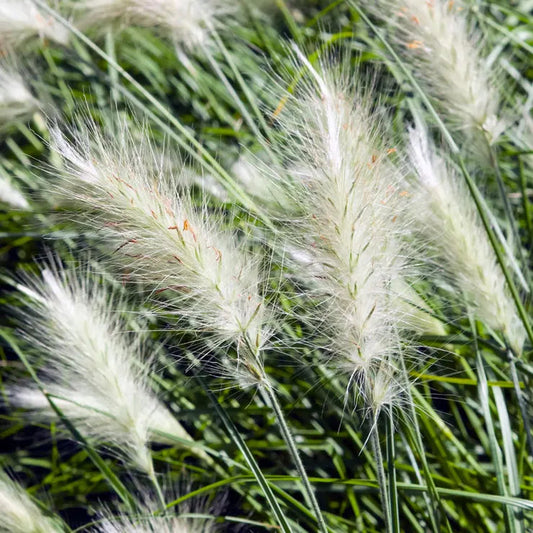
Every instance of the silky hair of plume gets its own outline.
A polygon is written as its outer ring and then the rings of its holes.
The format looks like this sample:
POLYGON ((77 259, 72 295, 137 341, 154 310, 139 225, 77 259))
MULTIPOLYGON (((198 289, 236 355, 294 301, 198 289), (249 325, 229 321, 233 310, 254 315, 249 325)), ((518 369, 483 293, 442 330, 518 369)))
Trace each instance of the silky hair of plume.
MULTIPOLYGON (((248 253, 245 241, 239 240, 234 233, 223 229, 224 215, 208 211, 207 206, 195 207, 189 195, 180 193, 174 183, 180 180, 179 173, 169 176, 161 163, 161 156, 145 135, 137 144, 123 127, 111 138, 89 125, 75 133, 71 142, 56 127, 52 133, 54 148, 63 158, 64 166, 55 185, 56 199, 90 230, 99 232, 108 259, 127 274, 126 278, 151 288, 150 300, 159 312, 182 319, 198 337, 208 336, 214 346, 235 345, 238 357, 231 363, 236 375, 248 374, 248 384, 264 380, 263 351, 271 334, 272 316, 262 297, 263 274, 259 258, 248 253)), ((178 161, 174 167, 182 169, 183 165, 178 161)))
POLYGON ((7 52, 5 51, 20 50, 24 46, 34 41, 47 39, 64 45, 68 43, 69 34, 67 30, 50 16, 41 11, 33 0, 0 0, 0 51, 7 52))
POLYGON ((392 289, 392 280, 403 279, 405 264, 403 241, 405 230, 402 213, 408 203, 403 185, 404 174, 394 158, 395 152, 391 145, 384 144, 380 115, 373 110, 368 96, 353 90, 353 81, 341 67, 333 65, 325 59, 317 66, 312 65, 301 50, 295 47, 295 68, 307 71, 292 96, 287 94, 284 109, 276 116, 280 130, 285 136, 276 149, 289 168, 296 169, 291 180, 288 172, 274 179, 293 189, 289 196, 297 200, 300 215, 285 226, 291 233, 286 240, 294 242, 295 249, 306 249, 308 266, 300 271, 310 288, 308 293, 322 308, 316 328, 332 344, 324 349, 329 355, 327 363, 347 374, 350 385, 365 398, 366 405, 375 411, 401 401, 405 385, 399 360, 403 356, 401 332, 408 318, 398 296, 392 289), (314 279, 309 280, 309 271, 316 272, 314 279))
POLYGON ((403 58, 415 68, 417 78, 439 104, 441 110, 451 126, 474 138, 480 132, 489 143, 494 143, 506 127, 501 115, 500 95, 495 83, 497 77, 494 68, 483 54, 481 34, 473 29, 466 17, 466 11, 459 2, 451 2, 447 0, 366 0, 365 5, 379 18, 393 26, 395 37, 403 58))
POLYGON ((235 11, 237 3, 230 0, 226 1, 218 0, 82 0, 74 5, 74 15, 80 28, 100 33, 110 28, 121 29, 134 26, 153 28, 176 43, 191 48, 205 41, 210 29, 219 26, 221 18, 235 11))
POLYGON ((507 283, 470 195, 454 167, 435 148, 426 127, 411 128, 409 135, 410 143, 409 148, 411 161, 418 179, 414 183, 414 210, 420 232, 437 252, 437 257, 445 259, 445 266, 453 283, 474 311, 477 317, 494 330, 501 332, 516 353, 521 354, 526 333, 507 288, 507 283))
MULTIPOLYGON (((146 351, 139 338, 134 338, 126 334, 119 313, 122 303, 110 293, 101 279, 88 269, 79 268, 78 273, 64 269, 54 260, 41 267, 41 279, 27 277, 25 284, 18 285, 21 292, 31 299, 32 307, 24 310, 22 333, 38 354, 44 356, 46 361, 42 380, 54 403, 84 436, 93 438, 99 445, 109 445, 141 469, 150 473, 153 468, 148 444, 150 440, 166 442, 165 434, 185 440, 192 439, 150 389, 148 378, 150 367, 144 356, 146 351)), ((42 392, 32 386, 19 385, 11 390, 11 398, 14 403, 29 410, 30 416, 38 420, 51 420, 56 416, 42 392)))
POLYGON ((6 473, 0 470, 0 508, 1 512, 0 525, 0 533, 62 533, 64 530, 59 519, 53 519, 46 516, 32 500, 23 488, 8 477, 6 473))
POLYGON ((12 124, 27 118, 38 108, 38 103, 27 86, 22 77, 13 67, 5 63, 0 63, 0 130, 12 124))

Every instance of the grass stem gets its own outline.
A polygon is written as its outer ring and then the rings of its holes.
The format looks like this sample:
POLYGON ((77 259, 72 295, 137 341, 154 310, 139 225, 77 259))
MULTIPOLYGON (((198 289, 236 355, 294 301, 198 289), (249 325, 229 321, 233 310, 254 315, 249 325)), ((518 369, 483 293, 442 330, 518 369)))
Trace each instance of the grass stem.
POLYGON ((319 531, 323 533, 327 533, 328 529, 321 511, 312 486, 306 473, 305 468, 299 454, 294 438, 286 421, 282 410, 276 395, 271 386, 268 384, 261 389, 266 397, 267 402, 272 408, 274 412, 284 440, 287 445, 290 454, 294 462, 301 480, 304 487, 304 495, 308 503, 312 508, 317 519, 319 531))
POLYGON ((384 516, 386 531, 388 533, 395 533, 393 527, 393 520, 391 511, 391 507, 389 499, 389 494, 387 486, 387 478, 385 472, 383 459, 379 435, 378 421, 374 416, 371 421, 372 425, 370 436, 370 440, 373 452, 379 489, 384 516))

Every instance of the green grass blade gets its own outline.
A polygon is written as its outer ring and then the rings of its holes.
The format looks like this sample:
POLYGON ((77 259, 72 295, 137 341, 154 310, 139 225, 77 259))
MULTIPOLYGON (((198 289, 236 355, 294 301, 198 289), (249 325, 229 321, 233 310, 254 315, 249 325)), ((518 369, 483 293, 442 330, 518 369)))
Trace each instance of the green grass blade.
POLYGON ((230 417, 228 416, 216 397, 200 377, 196 376, 212 404, 217 414, 223 423, 230 437, 241 452, 254 476, 262 490, 282 530, 286 533, 290 533, 291 529, 283 512, 271 488, 262 471, 230 417))
POLYGON ((300 476, 301 481, 304 487, 304 496, 314 511, 318 524, 319 531, 323 533, 327 533, 327 526, 321 511, 317 500, 301 459, 289 427, 286 421, 276 395, 274 391, 268 383, 262 390, 269 404, 274 411, 284 439, 300 476))
POLYGON ((391 508, 391 528, 394 533, 399 533, 400 531, 399 508, 397 486, 397 479, 395 463, 396 458, 395 443, 394 437, 395 433, 394 420, 391 412, 388 412, 386 418, 386 448, 388 472, 388 478, 389 500, 391 508))
MULTIPOLYGON (((481 404, 488 436, 491 456, 496 474, 497 484, 499 493, 503 496, 507 496, 508 492, 506 486, 502 456, 498 441, 497 441, 495 429, 490 408, 489 391, 483 359, 476 342, 475 346, 476 354, 476 367, 479 385, 478 386, 480 402, 481 404)), ((505 506, 504 511, 506 531, 510 533, 516 533, 515 523, 509 509, 505 506)), ((474 341, 476 335, 474 322, 471 318, 472 330, 474 334, 474 341)))
MULTIPOLYGON (((507 469, 507 475, 510 494, 515 497, 520 497, 520 482, 514 445, 511 425, 507 408, 501 389, 495 386, 492 390, 494 396, 501 429, 503 443, 505 462, 507 469)), ((514 513, 514 517, 517 531, 523 533, 525 529, 523 521, 523 516, 514 513)))

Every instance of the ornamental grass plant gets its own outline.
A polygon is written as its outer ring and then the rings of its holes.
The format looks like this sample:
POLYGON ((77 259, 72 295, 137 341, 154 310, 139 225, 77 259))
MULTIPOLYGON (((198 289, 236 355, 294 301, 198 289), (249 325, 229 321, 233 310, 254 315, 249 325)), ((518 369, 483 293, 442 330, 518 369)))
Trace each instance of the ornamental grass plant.
POLYGON ((531 250, 533 242, 531 124, 533 20, 528 1, 361 0, 163 1, 125 0, 0 0, 0 320, 0 533, 29 533, 396 532, 527 532, 533 530, 531 250))

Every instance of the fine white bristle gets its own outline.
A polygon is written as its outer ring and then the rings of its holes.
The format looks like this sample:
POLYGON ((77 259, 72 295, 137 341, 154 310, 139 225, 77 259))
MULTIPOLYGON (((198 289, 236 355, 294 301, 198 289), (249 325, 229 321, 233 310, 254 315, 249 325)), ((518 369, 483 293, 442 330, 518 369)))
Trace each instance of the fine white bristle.
MULTIPOLYGON (((57 129, 53 133, 55 148, 64 157, 65 167, 57 186, 58 198, 75 213, 78 221, 99 232, 104 246, 111 253, 108 257, 128 273, 128 279, 142 283, 152 288, 152 301, 165 313, 183 318, 199 336, 208 336, 217 345, 235 345, 238 353, 236 363, 258 380, 263 376, 261 352, 268 340, 270 315, 261 295, 262 275, 259 258, 251 256, 233 233, 222 229, 223 218, 215 212, 208 212, 206 207, 195 207, 188 196, 180 193, 159 163, 160 158, 149 144, 135 144, 125 130, 110 139, 93 129, 78 132, 75 142, 71 144, 57 129)), ((176 168, 184 167, 178 162, 176 168)), ((176 184, 181 181, 177 175, 176 184)))
POLYGON ((97 529, 92 529, 93 533, 198 533, 214 533, 215 529, 214 522, 208 519, 200 519, 172 517, 129 518, 127 517, 120 517, 118 518, 108 518, 104 519, 97 529))
POLYGON ((509 294, 504 276, 469 193, 454 169, 435 149, 425 129, 420 128, 410 130, 410 153, 412 163, 418 177, 415 187, 414 207, 422 233, 428 238, 432 246, 437 250, 438 256, 444 258, 452 280, 475 312, 478 318, 494 330, 502 332, 515 351, 521 353, 525 335, 525 331, 509 294))
MULTIPOLYGON (((23 334, 39 353, 45 356, 44 381, 47 392, 52 395, 53 401, 80 432, 101 444, 110 444, 145 471, 151 471, 151 458, 147 443, 151 440, 166 442, 160 433, 190 440, 188 434, 150 390, 147 375, 149 368, 143 360, 143 346, 123 333, 124 327, 114 306, 119 303, 106 290, 105 286, 88 271, 80 276, 52 264, 42 270, 42 280, 29 280, 26 285, 20 285, 20 290, 32 299, 32 310, 26 312, 23 334)), ((47 420, 56 416, 48 401, 38 389, 21 386, 12 390, 12 398, 15 403, 33 412, 34 418, 47 420)))
POLYGON ((34 40, 48 40, 62 44, 67 44, 69 35, 68 31, 65 27, 56 22, 51 16, 45 13, 37 7, 36 3, 31 0, 0 0, 0 51, 10 51, 28 43, 34 40))
POLYGON ((65 530, 60 524, 59 520, 53 520, 44 515, 23 488, 11 480, 4 472, 0 471, 0 531, 6 533, 59 533, 65 530))

